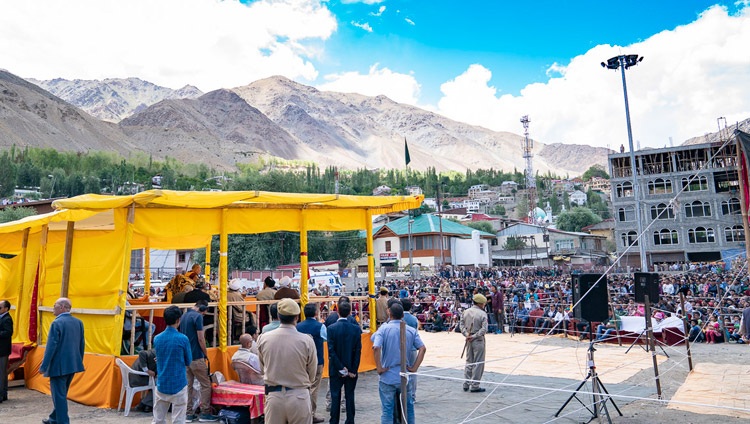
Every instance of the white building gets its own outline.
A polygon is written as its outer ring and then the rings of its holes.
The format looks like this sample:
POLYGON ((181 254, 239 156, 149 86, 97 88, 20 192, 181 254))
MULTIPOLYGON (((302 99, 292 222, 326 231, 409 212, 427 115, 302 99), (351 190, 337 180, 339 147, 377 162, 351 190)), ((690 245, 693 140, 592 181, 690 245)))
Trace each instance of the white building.
POLYGON ((571 204, 575 204, 579 206, 582 206, 586 204, 587 200, 587 195, 581 191, 580 190, 576 190, 569 194, 569 197, 571 204))

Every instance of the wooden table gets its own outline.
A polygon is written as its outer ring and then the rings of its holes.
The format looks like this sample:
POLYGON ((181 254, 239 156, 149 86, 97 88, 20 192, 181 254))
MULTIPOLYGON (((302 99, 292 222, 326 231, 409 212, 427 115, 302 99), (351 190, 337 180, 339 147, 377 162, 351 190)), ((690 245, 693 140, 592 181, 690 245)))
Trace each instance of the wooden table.
POLYGON ((245 406, 249 407, 250 415, 252 419, 257 418, 264 414, 264 410, 265 390, 263 386, 245 384, 232 380, 230 380, 213 387, 212 392, 211 403, 214 404, 228 406, 245 406))

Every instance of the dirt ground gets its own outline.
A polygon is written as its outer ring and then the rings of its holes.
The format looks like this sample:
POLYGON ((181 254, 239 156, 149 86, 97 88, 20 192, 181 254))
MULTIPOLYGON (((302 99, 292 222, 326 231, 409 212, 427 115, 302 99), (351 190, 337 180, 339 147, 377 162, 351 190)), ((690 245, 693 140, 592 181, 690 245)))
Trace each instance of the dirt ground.
MULTIPOLYGON (((576 401, 571 402, 556 419, 553 415, 570 395, 567 390, 575 387, 587 370, 585 360, 588 343, 561 337, 491 335, 487 336, 488 362, 483 381, 486 393, 479 394, 462 392, 460 353, 462 339, 459 334, 435 334, 423 333, 428 350, 427 358, 418 378, 416 413, 417 421, 423 423, 503 422, 512 423, 561 422, 568 423, 587 422, 592 416, 576 401), (496 365, 508 361, 510 365, 496 365)), ((616 397, 615 402, 624 415, 620 417, 608 403, 612 421, 616 423, 746 423, 748 418, 737 418, 738 412, 706 407, 701 414, 667 407, 667 401, 672 398, 688 377, 688 371, 685 347, 665 348, 668 358, 657 348, 664 402, 657 400, 651 356, 636 346, 625 356, 626 346, 608 345, 596 347, 597 371, 610 393, 650 399, 644 400, 616 397), (627 362, 639 364, 627 375, 615 375, 614 370, 627 362)), ((0 423, 38 423, 49 414, 52 404, 49 396, 21 387, 16 387, 9 390, 9 400, 0 404, 0 423)), ((376 372, 361 374, 356 393, 356 422, 371 423, 379 422, 380 412, 376 372)), ((693 345, 693 363, 746 364, 750 353, 750 346, 731 344, 709 345, 693 345)), ((134 412, 127 418, 115 411, 90 407, 70 402, 71 421, 75 423, 150 423, 150 414, 134 412)), ((722 400, 731 399, 737 389, 728 386, 719 388, 722 400)), ((318 415, 328 418, 322 391, 319 401, 318 415)), ((749 409, 750 399, 741 399, 733 404, 749 409)), ((585 402, 590 402, 590 396, 583 394, 578 397, 585 402)))

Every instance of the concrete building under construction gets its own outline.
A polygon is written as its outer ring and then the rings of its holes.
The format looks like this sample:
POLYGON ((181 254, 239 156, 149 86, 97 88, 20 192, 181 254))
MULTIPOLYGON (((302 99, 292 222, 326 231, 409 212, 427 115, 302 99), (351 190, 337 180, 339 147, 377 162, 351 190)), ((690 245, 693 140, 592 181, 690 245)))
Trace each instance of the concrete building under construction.
POLYGON ((731 141, 635 151, 636 179, 640 200, 634 197, 631 161, 628 153, 609 154, 609 169, 611 177, 611 197, 615 221, 615 232, 618 257, 623 255, 619 266, 640 267, 639 249, 637 244, 627 250, 632 243, 644 243, 648 265, 684 262, 706 262, 731 259, 744 250, 745 237, 742 225, 736 144, 731 141), (644 235, 638 240, 635 207, 639 207, 644 235))

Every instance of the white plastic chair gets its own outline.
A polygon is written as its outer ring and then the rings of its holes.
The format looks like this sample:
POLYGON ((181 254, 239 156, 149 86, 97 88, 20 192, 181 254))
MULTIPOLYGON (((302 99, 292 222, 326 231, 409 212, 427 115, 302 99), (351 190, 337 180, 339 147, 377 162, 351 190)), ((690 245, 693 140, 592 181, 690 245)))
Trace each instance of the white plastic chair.
POLYGON ((124 416, 128 416, 132 405, 132 401, 135 393, 155 389, 155 385, 154 378, 146 372, 134 370, 121 360, 122 359, 116 358, 116 363, 120 369, 122 378, 122 386, 119 398, 117 411, 119 412, 122 404, 123 396, 127 394, 125 405, 124 416), (129 377, 131 375, 149 376, 149 383, 145 386, 132 386, 131 387, 129 377))

